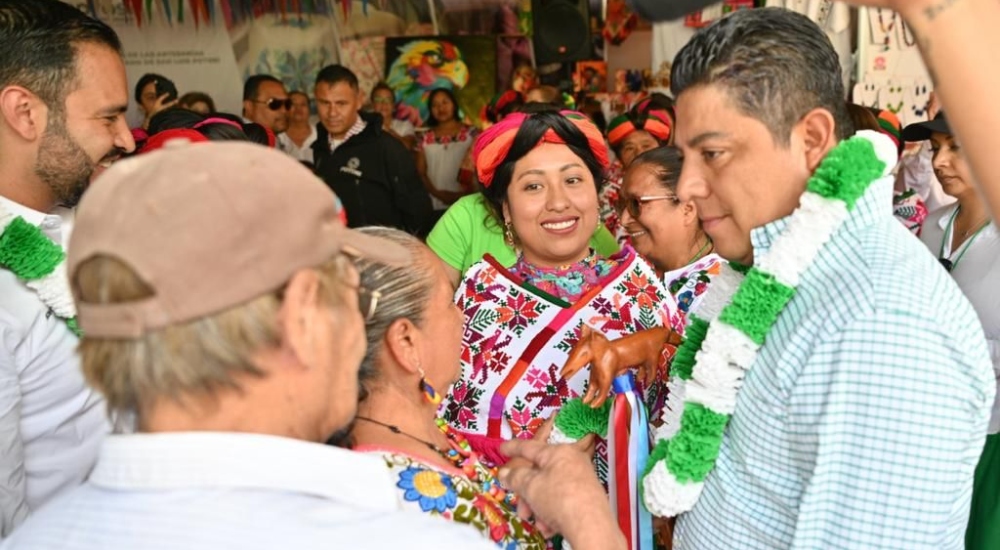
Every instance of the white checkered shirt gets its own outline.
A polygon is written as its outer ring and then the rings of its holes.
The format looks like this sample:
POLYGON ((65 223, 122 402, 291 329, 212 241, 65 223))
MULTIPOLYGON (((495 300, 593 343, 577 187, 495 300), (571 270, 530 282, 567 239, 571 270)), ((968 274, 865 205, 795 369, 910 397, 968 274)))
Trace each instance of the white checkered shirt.
MULTIPOLYGON (((715 468, 696 507, 678 520, 674 550, 797 549, 895 549, 962 550, 975 468, 982 449, 995 387, 982 327, 968 301, 926 248, 893 218, 890 199, 892 182, 882 179, 871 187, 802 279, 798 292, 777 320, 743 386, 715 468)), ((755 256, 760 259, 787 222, 782 219, 752 232, 755 256)))

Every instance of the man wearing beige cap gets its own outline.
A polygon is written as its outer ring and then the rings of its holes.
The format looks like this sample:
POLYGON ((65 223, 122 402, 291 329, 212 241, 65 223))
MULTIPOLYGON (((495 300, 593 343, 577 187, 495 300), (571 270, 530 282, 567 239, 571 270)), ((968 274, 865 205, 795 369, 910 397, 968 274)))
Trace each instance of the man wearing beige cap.
POLYGON ((350 258, 361 256, 388 263, 409 262, 408 253, 397 245, 347 230, 339 221, 335 197, 323 183, 291 157, 253 144, 234 143, 169 144, 165 149, 124 161, 111 168, 82 199, 70 248, 68 271, 82 331, 81 360, 86 380, 103 394, 111 411, 136 418, 136 434, 108 436, 89 481, 34 515, 4 543, 3 549, 167 549, 490 548, 475 530, 399 511, 395 488, 383 464, 369 457, 322 444, 354 417, 358 391, 357 371, 365 349, 364 320, 377 308, 378 289, 362 288, 350 258))

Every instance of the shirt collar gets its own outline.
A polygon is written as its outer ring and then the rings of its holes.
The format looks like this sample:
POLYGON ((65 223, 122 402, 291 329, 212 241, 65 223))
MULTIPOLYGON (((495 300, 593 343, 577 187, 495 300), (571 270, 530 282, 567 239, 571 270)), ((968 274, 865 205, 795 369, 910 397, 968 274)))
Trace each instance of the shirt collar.
POLYGON ((355 122, 347 132, 342 140, 335 140, 332 135, 329 138, 331 150, 344 143, 354 136, 360 134, 366 128, 367 124, 359 112, 359 114, 355 122))
POLYGON ((378 458, 326 445, 270 435, 214 432, 173 432, 165 433, 109 436, 102 445, 97 463, 89 479, 96 486, 114 490, 176 490, 212 488, 262 490, 302 494, 370 509, 389 511, 399 509, 398 497, 389 471, 378 458))
POLYGON ((31 225, 38 227, 45 221, 47 214, 35 210, 0 195, 0 202, 9 212, 15 216, 19 216, 31 225))
MULTIPOLYGON (((841 229, 845 231, 854 231, 872 224, 884 217, 892 215, 891 202, 894 182, 891 176, 876 179, 855 204, 854 209, 850 212, 841 229)), ((791 217, 790 215, 760 227, 751 230, 751 239, 755 258, 759 258, 762 254, 767 252, 788 224, 791 217)))

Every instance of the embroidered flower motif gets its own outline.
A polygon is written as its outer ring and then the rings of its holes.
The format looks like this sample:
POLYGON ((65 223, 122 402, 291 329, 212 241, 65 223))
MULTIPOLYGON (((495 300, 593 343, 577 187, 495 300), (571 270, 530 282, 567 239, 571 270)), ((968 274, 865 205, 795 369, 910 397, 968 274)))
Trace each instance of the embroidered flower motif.
POLYGON ((510 534, 510 527, 506 520, 502 511, 496 503, 486 495, 478 494, 473 502, 473 506, 477 509, 488 526, 490 538, 495 542, 501 542, 510 534))
POLYGON ((483 394, 483 389, 469 385, 466 380, 461 380, 453 386, 443 416, 451 424, 465 430, 477 430, 476 418, 479 413, 479 402, 483 394))
POLYGON ((400 473, 397 486, 405 490, 404 499, 409 502, 418 502, 422 511, 427 512, 435 511, 439 513, 443 513, 457 505, 457 497, 452 480, 446 475, 435 471, 410 467, 400 473))
POLYGON ((640 308, 653 308, 662 299, 656 287, 645 274, 639 271, 632 271, 619 287, 623 293, 630 297, 634 297, 640 308))
POLYGON ((530 298, 525 294, 518 292, 511 292, 506 299, 505 305, 498 308, 497 312, 499 315, 498 323, 510 326, 514 332, 520 335, 529 325, 534 323, 539 316, 538 306, 539 302, 530 298))
POLYGON ((544 421, 542 418, 537 418, 535 413, 518 397, 511 409, 505 413, 510 424, 514 437, 521 439, 530 439, 544 421))

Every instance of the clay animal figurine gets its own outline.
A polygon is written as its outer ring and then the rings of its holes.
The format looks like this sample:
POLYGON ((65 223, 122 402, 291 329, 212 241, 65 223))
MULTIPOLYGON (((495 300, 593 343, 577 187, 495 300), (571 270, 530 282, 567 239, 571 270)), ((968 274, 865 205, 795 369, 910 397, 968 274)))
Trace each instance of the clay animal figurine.
POLYGON ((601 333, 583 324, 580 338, 572 350, 560 375, 565 379, 569 379, 589 363, 591 367, 588 389, 582 401, 593 408, 600 408, 608 397, 613 380, 619 375, 633 367, 638 367, 638 374, 647 384, 651 383, 660 372, 661 356, 664 344, 681 345, 682 337, 667 327, 658 327, 638 332, 610 341, 601 333))

